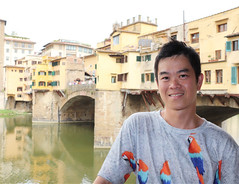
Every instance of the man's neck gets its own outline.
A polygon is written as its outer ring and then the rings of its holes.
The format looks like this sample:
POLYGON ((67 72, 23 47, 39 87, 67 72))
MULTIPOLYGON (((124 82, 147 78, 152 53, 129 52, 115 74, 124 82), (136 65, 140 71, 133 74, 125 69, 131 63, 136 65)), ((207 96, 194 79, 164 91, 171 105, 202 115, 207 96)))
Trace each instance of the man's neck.
POLYGON ((161 111, 161 115, 167 123, 176 128, 185 129, 193 129, 198 127, 203 124, 203 119, 199 117, 196 113, 196 109, 184 110, 172 110, 165 109, 161 111))

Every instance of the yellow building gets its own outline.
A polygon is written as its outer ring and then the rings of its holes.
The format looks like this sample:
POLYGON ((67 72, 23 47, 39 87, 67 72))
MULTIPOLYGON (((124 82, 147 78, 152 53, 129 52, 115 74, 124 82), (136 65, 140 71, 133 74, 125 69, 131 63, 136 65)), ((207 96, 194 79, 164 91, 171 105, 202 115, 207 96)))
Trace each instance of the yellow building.
POLYGON ((59 92, 59 96, 64 96, 64 90, 68 87, 66 86, 70 85, 74 83, 74 81, 79 80, 84 81, 84 67, 83 62, 81 58, 71 57, 52 57, 44 56, 42 60, 42 63, 35 66, 32 70, 33 75, 32 78, 32 89, 38 91, 38 90, 43 91, 54 91, 52 90, 59 92))
MULTIPOLYGON (((96 88, 102 90, 113 90, 117 91, 126 89, 137 90, 141 89, 141 63, 136 60, 140 54, 139 43, 144 41, 139 42, 139 37, 145 34, 156 32, 157 28, 157 23, 153 23, 148 17, 147 21, 142 21, 139 15, 137 22, 134 17, 132 23, 127 19, 127 25, 123 26, 124 25, 114 24, 114 29, 110 36, 110 39, 106 39, 105 41, 100 43, 96 51, 96 56, 88 56, 84 58, 84 60, 86 71, 91 69, 92 70, 87 72, 94 74, 96 78, 96 88)), ((150 56, 143 56, 150 58, 145 60, 151 60, 150 56)), ((149 48, 151 42, 147 42, 149 44, 149 48)))
POLYGON ((237 59, 239 55, 238 48, 239 29, 238 25, 239 15, 239 7, 233 9, 200 19, 193 21, 188 23, 188 32, 187 36, 190 44, 200 55, 201 60, 202 64, 202 72, 205 76, 203 85, 201 90, 203 94, 227 94, 225 93, 235 94, 239 92, 238 77, 238 63, 237 59))

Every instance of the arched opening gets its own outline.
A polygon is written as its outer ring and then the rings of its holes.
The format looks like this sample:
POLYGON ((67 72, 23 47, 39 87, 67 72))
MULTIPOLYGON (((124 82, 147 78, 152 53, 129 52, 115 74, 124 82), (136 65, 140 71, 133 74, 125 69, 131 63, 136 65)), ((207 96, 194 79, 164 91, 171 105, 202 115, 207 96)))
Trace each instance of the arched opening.
POLYGON ((15 108, 15 103, 16 105, 15 100, 16 99, 12 96, 8 96, 6 104, 6 107, 5 108, 10 110, 14 110, 15 108))
POLYGON ((86 96, 76 96, 67 101, 60 110, 60 122, 94 122, 94 117, 95 101, 93 98, 86 96))

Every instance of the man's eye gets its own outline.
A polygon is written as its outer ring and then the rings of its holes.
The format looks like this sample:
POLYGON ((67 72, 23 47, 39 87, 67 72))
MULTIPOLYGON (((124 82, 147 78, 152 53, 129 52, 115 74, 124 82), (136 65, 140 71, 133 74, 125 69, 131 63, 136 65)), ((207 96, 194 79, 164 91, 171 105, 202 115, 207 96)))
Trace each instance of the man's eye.
POLYGON ((180 75, 180 79, 181 77, 183 79, 188 77, 188 75, 186 74, 182 74, 184 75, 180 75))
POLYGON ((161 80, 168 80, 170 78, 168 77, 162 77, 161 80))

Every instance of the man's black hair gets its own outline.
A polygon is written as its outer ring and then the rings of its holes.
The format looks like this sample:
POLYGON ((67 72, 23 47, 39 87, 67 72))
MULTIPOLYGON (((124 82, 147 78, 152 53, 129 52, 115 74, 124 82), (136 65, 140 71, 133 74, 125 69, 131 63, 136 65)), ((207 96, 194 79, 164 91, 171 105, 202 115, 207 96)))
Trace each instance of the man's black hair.
POLYGON ((188 59, 191 65, 194 70, 196 78, 196 82, 198 82, 198 79, 201 73, 201 69, 200 58, 197 52, 191 47, 186 45, 184 42, 171 39, 172 40, 165 44, 164 44, 160 51, 155 60, 154 70, 157 84, 158 82, 158 67, 160 60, 169 57, 183 55, 188 59))

